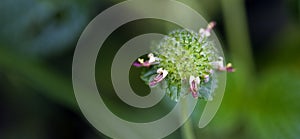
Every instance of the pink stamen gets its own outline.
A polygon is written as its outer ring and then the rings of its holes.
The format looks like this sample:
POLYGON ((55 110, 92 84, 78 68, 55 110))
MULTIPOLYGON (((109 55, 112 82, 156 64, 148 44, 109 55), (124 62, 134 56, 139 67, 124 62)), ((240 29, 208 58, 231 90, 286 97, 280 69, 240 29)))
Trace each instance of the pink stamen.
POLYGON ((200 78, 198 77, 190 76, 190 82, 189 80, 190 86, 190 90, 192 94, 192 95, 196 100, 198 97, 198 92, 197 94, 198 90, 198 84, 200 84, 200 78))
POLYGON ((160 82, 167 76, 168 72, 167 71, 162 69, 163 68, 161 68, 157 70, 158 75, 155 77, 154 78, 149 84, 149 86, 154 86, 158 83, 160 82))
POLYGON ((210 22, 207 27, 206 31, 210 31, 209 32, 215 27, 216 23, 217 22, 212 21, 214 22, 210 22))
POLYGON ((138 62, 134 62, 133 65, 133 66, 138 67, 151 67, 149 66, 154 65, 152 64, 147 61, 142 63, 138 62))
POLYGON ((196 81, 192 81, 192 83, 190 87, 191 93, 192 91, 192 95, 194 98, 198 98, 197 91, 197 86, 195 82, 196 81))
POLYGON ((226 68, 227 72, 235 72, 235 69, 232 67, 228 67, 226 68))
POLYGON ((138 62, 134 62, 133 65, 133 66, 138 67, 142 67, 143 65, 142 64, 138 62))
POLYGON ((150 67, 152 65, 159 64, 159 62, 157 62, 158 58, 157 57, 153 57, 155 56, 151 53, 149 54, 148 55, 149 60, 144 62, 144 59, 140 59, 139 57, 138 62, 134 62, 133 65, 133 66, 138 67, 150 67))
POLYGON ((212 29, 215 27, 216 23, 217 22, 210 22, 207 27, 206 29, 201 28, 199 32, 201 35, 201 37, 205 37, 203 36, 209 37, 211 34, 212 29))
POLYGON ((221 71, 234 72, 235 72, 235 69, 233 68, 231 63, 228 63, 226 67, 219 67, 218 70, 221 71))
POLYGON ((155 85, 163 80, 163 74, 161 73, 159 74, 155 77, 154 77, 153 81, 152 81, 148 84, 151 86, 155 86, 155 85))

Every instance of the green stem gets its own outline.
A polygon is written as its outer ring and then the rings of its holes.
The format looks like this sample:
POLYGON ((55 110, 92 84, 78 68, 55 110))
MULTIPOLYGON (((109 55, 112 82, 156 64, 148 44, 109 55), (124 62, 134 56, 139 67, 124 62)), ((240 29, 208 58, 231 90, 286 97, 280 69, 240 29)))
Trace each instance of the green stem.
MULTIPOLYGON (((196 139, 195 135, 193 131, 193 126, 192 119, 190 116, 189 118, 181 128, 182 134, 183 139, 196 139)), ((183 116, 184 118, 187 114, 187 109, 186 109, 188 104, 187 103, 189 102, 183 102, 183 106, 181 110, 183 116)))
POLYGON ((237 69, 237 72, 233 74, 233 78, 234 78, 236 84, 239 83, 236 87, 239 91, 236 92, 245 91, 245 88, 252 88, 255 79, 254 78, 254 64, 252 56, 251 47, 248 30, 247 20, 245 11, 244 2, 243 0, 222 0, 222 8, 224 16, 225 26, 227 39, 231 54, 233 63, 237 69))
POLYGON ((182 135, 184 139, 196 139, 195 134, 194 136, 193 128, 192 119, 188 119, 190 120, 187 120, 185 124, 183 126, 181 130, 182 130, 182 134, 184 135, 182 135))

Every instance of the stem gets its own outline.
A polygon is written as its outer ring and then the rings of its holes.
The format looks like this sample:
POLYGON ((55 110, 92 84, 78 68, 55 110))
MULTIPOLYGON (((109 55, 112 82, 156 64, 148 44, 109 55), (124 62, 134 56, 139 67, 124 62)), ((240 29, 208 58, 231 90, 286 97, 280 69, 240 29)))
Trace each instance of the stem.
POLYGON ((182 135, 184 139, 196 139, 195 134, 194 136, 193 128, 192 119, 188 119, 190 120, 187 120, 185 124, 183 126, 181 130, 182 130, 182 134, 184 135, 182 135))
POLYGON ((224 16, 225 27, 226 31, 226 35, 228 40, 228 44, 231 52, 233 63, 234 63, 236 68, 237 68, 237 72, 232 75, 236 84, 239 84, 234 88, 239 90, 236 92, 243 92, 247 90, 250 91, 249 89, 253 88, 254 78, 254 64, 252 56, 250 41, 248 33, 246 13, 245 12, 244 1, 242 0, 223 0, 221 1, 222 5, 222 8, 224 16))
MULTIPOLYGON (((195 135, 193 131, 193 125, 191 117, 189 117, 189 118, 181 128, 182 135, 183 139, 196 139, 195 135)), ((187 112, 185 108, 187 108, 188 102, 184 101, 183 104, 183 106, 181 110, 183 116, 184 118, 187 114, 187 112)))

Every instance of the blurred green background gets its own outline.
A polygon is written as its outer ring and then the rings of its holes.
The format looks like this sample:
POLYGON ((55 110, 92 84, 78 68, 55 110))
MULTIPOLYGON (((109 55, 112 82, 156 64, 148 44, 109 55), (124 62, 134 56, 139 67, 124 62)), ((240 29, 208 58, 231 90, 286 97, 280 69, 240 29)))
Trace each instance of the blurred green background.
MULTIPOLYGON (((213 139, 253 139, 295 139, 300 138, 300 14, 300 0, 178 0, 193 8, 200 13, 209 21, 213 20, 218 23, 215 31, 223 45, 227 60, 233 63, 237 70, 236 72, 228 75, 227 86, 223 102, 216 116, 210 124, 202 130, 196 126, 202 110, 199 104, 188 123, 166 138, 173 139, 187 138, 192 139, 196 138, 213 139)), ((47 0, 1 0, 0 5, 0 117, 0 139, 83 139, 95 139, 108 138, 91 126, 83 116, 78 107, 72 89, 72 57, 78 39, 85 26, 97 15, 104 10, 122 1, 118 0, 77 0, 69 1, 47 0)), ((167 22, 154 20, 141 20, 122 25, 105 43, 110 46, 106 51, 116 52, 122 44, 132 37, 145 33, 154 32, 165 33, 177 27, 167 22)), ((110 104, 116 114, 126 114, 125 119, 136 121, 143 119, 134 117, 139 111, 130 110, 110 91, 106 91, 106 102, 110 104)), ((108 76, 110 63, 104 63, 105 67, 97 69, 97 82, 106 85, 109 90, 111 83, 102 80, 103 76, 108 76)), ((160 108, 152 115, 145 117, 146 121, 158 116, 162 116, 167 112, 165 108, 160 108)), ((137 78, 138 74, 132 72, 132 84, 141 84, 137 78)))

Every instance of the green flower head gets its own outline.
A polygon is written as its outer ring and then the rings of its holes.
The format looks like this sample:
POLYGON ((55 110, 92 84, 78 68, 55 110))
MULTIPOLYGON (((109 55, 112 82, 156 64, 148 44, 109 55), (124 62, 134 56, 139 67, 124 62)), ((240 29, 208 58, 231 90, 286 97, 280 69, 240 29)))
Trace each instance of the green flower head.
POLYGON ((208 24, 206 29, 201 28, 198 33, 190 30, 176 30, 171 32, 161 40, 159 44, 152 49, 152 53, 148 54, 148 60, 140 59, 134 63, 134 66, 139 67, 146 67, 142 73, 141 78, 151 87, 155 87, 159 85, 162 87, 166 94, 170 96, 173 100, 178 101, 183 97, 190 93, 191 93, 194 98, 204 99, 208 101, 213 99, 213 94, 210 93, 217 87, 217 80, 215 76, 215 72, 226 71, 231 72, 235 71, 230 64, 224 67, 223 61, 223 57, 220 57, 213 41, 208 40, 211 34, 211 31, 215 25, 215 21, 208 24))

